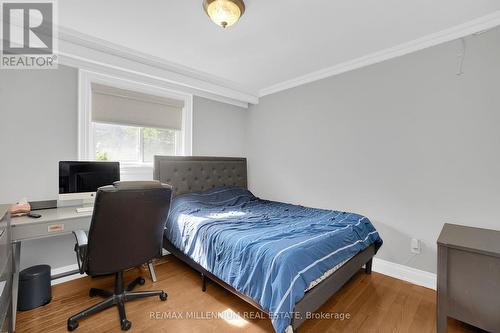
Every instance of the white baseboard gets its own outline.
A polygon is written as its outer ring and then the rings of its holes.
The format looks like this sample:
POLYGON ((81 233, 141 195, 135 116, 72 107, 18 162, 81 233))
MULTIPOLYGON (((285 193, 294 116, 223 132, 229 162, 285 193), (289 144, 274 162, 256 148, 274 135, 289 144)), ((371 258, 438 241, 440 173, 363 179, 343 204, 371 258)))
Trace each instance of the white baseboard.
MULTIPOLYGON (((51 281, 51 285, 56 285, 65 282, 73 280, 87 276, 86 274, 82 274, 76 273, 78 274, 74 274, 56 279, 55 279, 51 281)), ((78 269, 78 265, 77 264, 73 264, 73 265, 64 266, 59 268, 51 269, 51 276, 56 275, 58 274, 70 272, 78 269)))
MULTIPOLYGON (((85 277, 88 275, 84 274, 77 273, 71 275, 52 280, 50 285, 55 285, 69 281, 85 277)), ((51 275, 53 276, 58 274, 67 273, 76 270, 78 270, 78 265, 76 264, 72 264, 74 265, 70 265, 57 268, 51 269, 51 275)), ((169 252, 163 249, 162 250, 162 254, 163 256, 171 254, 169 252)))
POLYGON ((373 265, 372 270, 379 273, 395 278, 428 288, 436 290, 437 280, 436 274, 424 271, 407 266, 395 263, 390 262, 382 259, 377 258, 373 258, 373 265))
MULTIPOLYGON (((391 262, 377 258, 373 258, 373 271, 382 274, 418 285, 436 290, 436 283, 437 279, 436 274, 424 271, 407 266, 391 262)), ((51 284, 55 285, 87 276, 86 274, 75 274, 68 276, 57 279, 52 280, 51 284)), ((51 274, 54 275, 69 272, 78 269, 78 265, 77 264, 56 268, 51 270, 51 274)), ((163 255, 168 255, 169 253, 165 249, 163 255)))

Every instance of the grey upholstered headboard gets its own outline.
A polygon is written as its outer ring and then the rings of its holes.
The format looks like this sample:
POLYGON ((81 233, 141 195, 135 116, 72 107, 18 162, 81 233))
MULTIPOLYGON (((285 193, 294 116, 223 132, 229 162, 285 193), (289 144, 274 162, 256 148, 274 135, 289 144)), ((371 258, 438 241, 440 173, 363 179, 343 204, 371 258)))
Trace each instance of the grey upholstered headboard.
POLYGON ((154 156, 154 179, 172 186, 174 195, 178 195, 186 193, 202 191, 221 186, 239 186, 247 188, 247 165, 246 158, 212 157, 204 157, 190 156, 186 157, 174 156, 154 156))

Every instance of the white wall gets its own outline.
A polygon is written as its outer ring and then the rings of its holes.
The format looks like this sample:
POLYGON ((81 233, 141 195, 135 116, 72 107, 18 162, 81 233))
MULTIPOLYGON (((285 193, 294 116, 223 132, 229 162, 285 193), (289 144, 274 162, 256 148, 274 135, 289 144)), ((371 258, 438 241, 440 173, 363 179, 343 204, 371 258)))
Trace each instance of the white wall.
MULTIPOLYGON (((78 71, 74 68, 59 66, 59 70, 36 70, 30 71, 0 70, 0 153, 2 157, 0 165, 0 203, 14 202, 24 197, 30 200, 41 200, 56 199, 58 194, 58 160, 77 160, 78 71)), ((203 155, 241 156, 244 144, 244 109, 195 97, 193 113, 193 153, 203 155)), ((24 242, 21 251, 21 267, 27 267, 45 262, 55 268, 76 264, 75 257, 73 252, 74 242, 71 235, 61 237, 24 242)))
POLYGON ((444 222, 500 229, 500 63, 500 28, 469 39, 463 75, 457 76, 459 45, 457 41, 265 97, 249 110, 247 153, 249 160, 249 183, 255 194, 266 198, 318 207, 358 212, 372 219, 385 242, 378 256, 384 259, 431 272, 436 270, 436 240, 444 222), (410 252, 410 240, 413 236, 424 241, 423 254, 413 257, 410 252))

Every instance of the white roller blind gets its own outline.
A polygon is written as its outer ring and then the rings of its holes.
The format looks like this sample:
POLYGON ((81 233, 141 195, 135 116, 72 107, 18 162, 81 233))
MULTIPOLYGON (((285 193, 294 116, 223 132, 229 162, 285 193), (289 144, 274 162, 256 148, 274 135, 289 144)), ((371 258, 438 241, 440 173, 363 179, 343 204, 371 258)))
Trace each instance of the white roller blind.
POLYGON ((182 126, 182 110, 184 106, 184 101, 157 96, 96 84, 92 84, 92 121, 98 122, 145 127, 163 128, 181 130, 182 126))

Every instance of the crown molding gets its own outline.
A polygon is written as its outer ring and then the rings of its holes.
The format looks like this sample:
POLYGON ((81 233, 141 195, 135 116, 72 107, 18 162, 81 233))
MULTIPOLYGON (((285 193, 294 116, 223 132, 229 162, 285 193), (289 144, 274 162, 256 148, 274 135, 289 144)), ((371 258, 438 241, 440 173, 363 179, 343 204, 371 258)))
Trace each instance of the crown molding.
POLYGON ((258 93, 253 91, 234 82, 177 64, 116 44, 63 27, 57 26, 59 43, 58 60, 60 64, 72 66, 87 70, 121 77, 132 80, 136 80, 150 84, 177 90, 195 95, 246 108, 250 104, 258 104, 258 93))
POLYGON ((351 60, 283 82, 270 86, 259 91, 259 97, 261 97, 333 76, 374 64, 378 63, 441 44, 447 42, 458 39, 487 30, 491 29, 500 25, 500 10, 492 13, 453 27, 399 45, 376 52, 351 60))
POLYGON ((259 98, 285 90, 378 63, 487 30, 491 29, 500 25, 500 10, 462 24, 389 48, 379 51, 286 81, 262 89, 258 92, 232 81, 178 64, 88 35, 76 31, 65 27, 57 26, 59 50, 59 63, 105 74, 113 75, 195 95, 245 108, 250 104, 258 104, 259 98))

